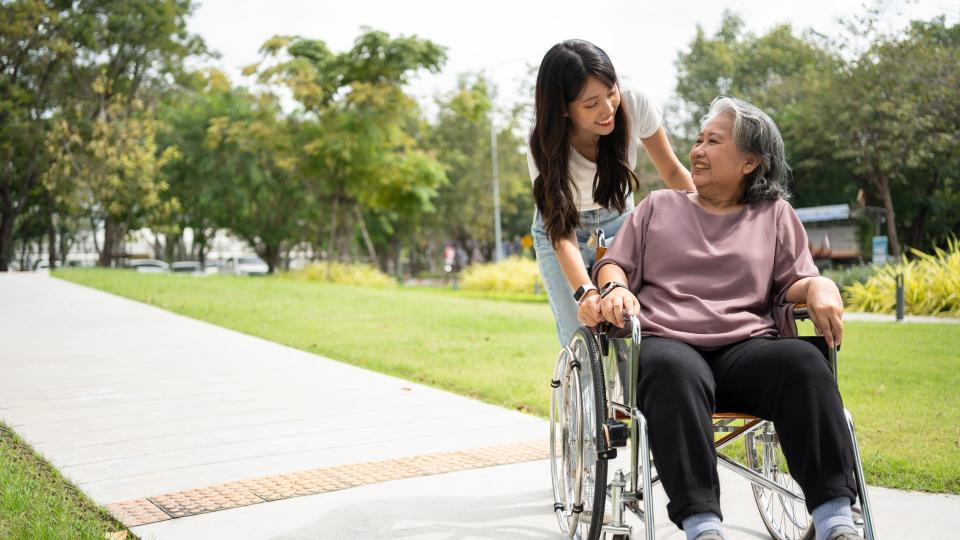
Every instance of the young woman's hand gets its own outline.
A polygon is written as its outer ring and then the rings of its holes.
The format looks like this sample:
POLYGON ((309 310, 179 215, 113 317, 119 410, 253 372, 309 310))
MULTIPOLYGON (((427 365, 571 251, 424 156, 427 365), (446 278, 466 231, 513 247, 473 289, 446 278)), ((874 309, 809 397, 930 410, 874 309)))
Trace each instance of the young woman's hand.
POLYGON ((817 277, 812 279, 807 286, 806 302, 810 318, 814 325, 818 334, 823 336, 830 347, 841 344, 843 335, 842 315, 843 311, 843 302, 839 291, 836 285, 830 278, 817 277))
POLYGON ((627 289, 622 287, 617 287, 608 293, 600 302, 601 309, 604 319, 618 327, 623 328, 625 324, 625 317, 629 315, 639 313, 639 302, 634 294, 627 289))
POLYGON ((592 327, 597 325, 604 321, 604 318, 600 307, 599 294, 596 290, 589 290, 586 294, 579 306, 578 311, 578 320, 585 325, 592 327))

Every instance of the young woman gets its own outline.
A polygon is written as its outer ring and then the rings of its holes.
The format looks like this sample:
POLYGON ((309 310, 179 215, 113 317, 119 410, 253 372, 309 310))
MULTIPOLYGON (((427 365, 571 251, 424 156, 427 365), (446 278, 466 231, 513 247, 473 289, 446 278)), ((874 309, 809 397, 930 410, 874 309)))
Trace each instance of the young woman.
POLYGON ((592 264, 596 245, 595 230, 601 227, 608 237, 614 236, 633 206, 632 191, 638 186, 634 170, 639 139, 658 172, 670 188, 696 191, 689 172, 674 155, 662 126, 660 109, 640 92, 620 88, 614 67, 604 51, 587 41, 567 40, 552 47, 543 59, 538 72, 535 101, 535 124, 529 143, 528 163, 536 206, 532 230, 537 260, 557 325, 557 334, 561 345, 568 344, 579 323, 594 325, 603 321, 596 289, 591 283, 587 267, 592 264))

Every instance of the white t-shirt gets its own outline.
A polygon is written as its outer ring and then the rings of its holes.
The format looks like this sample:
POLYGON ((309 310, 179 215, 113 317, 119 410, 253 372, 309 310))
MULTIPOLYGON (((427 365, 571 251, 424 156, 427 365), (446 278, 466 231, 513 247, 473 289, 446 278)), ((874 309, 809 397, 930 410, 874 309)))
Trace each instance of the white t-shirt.
MULTIPOLYGON (((636 165, 637 157, 637 144, 640 139, 650 137, 661 127, 662 111, 659 106, 650 100, 641 92, 629 89, 621 89, 621 107, 623 107, 630 126, 630 139, 628 143, 627 154, 628 163, 632 170, 636 165)), ((593 185, 596 174, 596 163, 589 161, 571 145, 568 169, 575 187, 579 190, 578 212, 601 208, 593 199, 593 185)), ((531 182, 535 181, 539 173, 531 154, 527 152, 527 159, 531 182)))

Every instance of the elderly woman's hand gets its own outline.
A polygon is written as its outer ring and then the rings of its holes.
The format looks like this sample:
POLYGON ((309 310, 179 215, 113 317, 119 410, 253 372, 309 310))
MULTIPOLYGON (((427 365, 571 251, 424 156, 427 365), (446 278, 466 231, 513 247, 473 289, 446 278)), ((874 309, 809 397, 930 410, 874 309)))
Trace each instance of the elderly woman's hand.
POLYGON ((841 343, 843 331, 842 319, 843 309, 843 302, 839 291, 836 285, 831 279, 823 277, 812 278, 807 285, 806 300, 809 315, 818 333, 826 339, 828 346, 832 347, 841 343))
POLYGON ((619 328, 623 328, 625 324, 625 319, 628 315, 639 313, 639 302, 634 294, 628 289, 624 287, 617 287, 609 292, 600 302, 601 311, 605 320, 610 322, 619 328))

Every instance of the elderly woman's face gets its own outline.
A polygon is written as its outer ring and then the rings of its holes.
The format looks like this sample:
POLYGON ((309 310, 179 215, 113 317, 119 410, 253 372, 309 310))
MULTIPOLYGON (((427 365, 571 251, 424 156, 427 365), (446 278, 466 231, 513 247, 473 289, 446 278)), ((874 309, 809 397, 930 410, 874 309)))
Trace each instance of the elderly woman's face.
POLYGON ((715 193, 733 196, 741 190, 745 180, 745 175, 753 171, 756 166, 755 159, 742 153, 737 147, 733 137, 733 118, 727 114, 718 114, 709 119, 703 124, 689 155, 692 178, 699 192, 705 190, 715 193))

